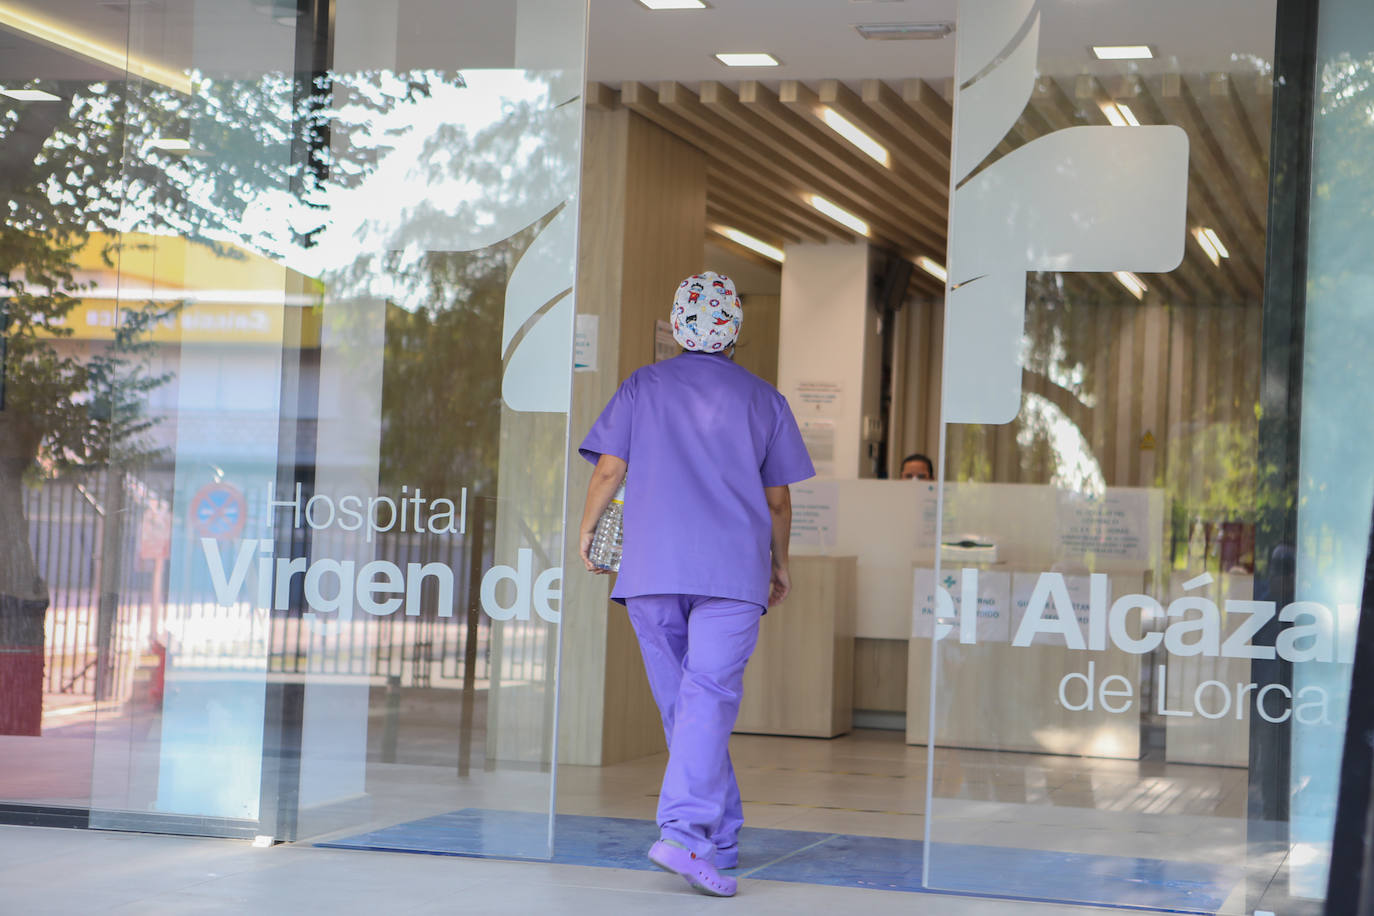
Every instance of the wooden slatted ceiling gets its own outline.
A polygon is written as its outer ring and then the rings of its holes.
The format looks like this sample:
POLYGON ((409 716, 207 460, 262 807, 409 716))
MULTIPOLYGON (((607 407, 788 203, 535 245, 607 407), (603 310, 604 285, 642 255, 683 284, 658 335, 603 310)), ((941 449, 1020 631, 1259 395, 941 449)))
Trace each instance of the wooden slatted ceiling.
MULTIPOLYGON (((707 156, 708 221, 740 229, 780 248, 790 242, 852 241, 853 231, 810 206, 809 196, 816 193, 868 222, 874 245, 911 259, 924 255, 944 264, 952 109, 944 95, 928 82, 914 79, 897 84, 871 79, 852 86, 837 80, 781 81, 776 88, 752 80, 733 86, 710 80, 693 89, 677 82, 588 86, 588 104, 603 107, 624 106, 699 148, 707 156), (887 167, 869 157, 823 124, 822 106, 832 108, 881 143, 890 153, 887 167)), ((1181 305, 1257 301, 1262 293, 1271 85, 1264 76, 1217 74, 1122 77, 1106 82, 1090 76, 1039 79, 1025 112, 982 166, 1048 132, 1084 124, 1108 124, 1103 105, 1124 101, 1142 124, 1177 124, 1190 135, 1188 236, 1183 263, 1170 274, 1143 275, 1150 298, 1181 305), (1200 225, 1215 229, 1231 253, 1216 266, 1191 236, 1200 225)), ((1107 274, 1066 275, 1065 288, 1102 302, 1129 302, 1129 294, 1107 274)), ((944 284, 919 270, 913 272, 911 294, 924 298, 939 297, 944 284)))

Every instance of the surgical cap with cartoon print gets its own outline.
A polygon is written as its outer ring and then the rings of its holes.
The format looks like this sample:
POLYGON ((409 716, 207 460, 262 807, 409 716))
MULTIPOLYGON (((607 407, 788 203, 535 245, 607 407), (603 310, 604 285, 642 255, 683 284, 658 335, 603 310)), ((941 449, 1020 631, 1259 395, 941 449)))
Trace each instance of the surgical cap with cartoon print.
POLYGON ((671 317, 674 338, 686 351, 714 353, 723 351, 736 341, 742 320, 742 311, 734 284, 729 278, 711 271, 706 271, 683 280, 675 295, 671 317))

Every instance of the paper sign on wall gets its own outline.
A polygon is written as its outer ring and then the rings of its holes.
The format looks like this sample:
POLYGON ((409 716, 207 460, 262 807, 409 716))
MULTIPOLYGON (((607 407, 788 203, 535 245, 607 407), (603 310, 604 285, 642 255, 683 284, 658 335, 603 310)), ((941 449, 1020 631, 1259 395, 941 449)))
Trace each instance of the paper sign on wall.
POLYGON ((838 486, 833 483, 821 482, 808 484, 794 484, 791 488, 792 520, 791 541, 794 546, 830 550, 836 545, 838 524, 837 518, 838 486))
POLYGON ((655 322, 654 343, 654 361, 659 362, 675 357, 680 349, 674 337, 671 324, 667 321, 659 319, 655 322))
POLYGON ((836 441, 836 424, 833 418, 806 418, 798 417, 798 424, 803 442, 811 458, 818 476, 833 476, 835 463, 836 441))
POLYGON ((579 313, 575 319, 575 339, 574 372, 592 372, 597 370, 599 316, 579 313))
POLYGON ((1117 560, 1149 564, 1151 545, 1149 491, 1141 490, 1116 491, 1108 490, 1103 497, 1093 497, 1062 490, 1058 492, 1057 519, 1059 540, 1066 555, 1091 554, 1100 560, 1117 560))
POLYGON ((843 389, 842 383, 835 381, 803 381, 796 384, 790 403, 794 412, 799 418, 804 415, 831 417, 838 415, 843 389))
MULTIPOLYGON (((1011 574, 1004 571, 979 570, 978 578, 977 615, 977 643, 1004 643, 1010 641, 1012 629, 1010 624, 1011 600, 1011 574)), ((933 569, 919 568, 914 571, 912 622, 912 637, 930 638, 933 634, 936 612, 935 574, 933 569)), ((957 614, 962 604, 961 577, 956 569, 944 568, 941 572, 941 585, 949 592, 953 601, 952 613, 957 614)))
POLYGON ((916 530, 915 547, 919 549, 933 549, 936 544, 936 533, 939 504, 936 484, 902 481, 902 486, 921 488, 917 500, 917 512, 915 520, 916 530))

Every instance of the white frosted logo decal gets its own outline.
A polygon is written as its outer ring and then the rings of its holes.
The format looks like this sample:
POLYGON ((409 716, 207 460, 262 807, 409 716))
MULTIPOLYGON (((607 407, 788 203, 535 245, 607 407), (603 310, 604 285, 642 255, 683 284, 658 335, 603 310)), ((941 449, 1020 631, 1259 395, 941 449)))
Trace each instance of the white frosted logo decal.
POLYGON ((1067 128, 1035 139, 968 178, 1016 121, 1034 89, 1040 13, 1033 0, 960 0, 961 41, 955 104, 954 168, 957 185, 951 204, 943 396, 944 422, 1002 424, 1016 419, 1021 399, 1020 353, 1025 311, 1025 274, 1031 270, 1168 272, 1182 261, 1186 232, 1188 141, 1185 131, 1173 126, 1067 128))
POLYGON ((576 242, 576 207, 574 203, 564 206, 536 238, 514 268, 506 292, 502 340, 504 370, 501 396, 510 409, 523 412, 566 412, 570 398, 573 327, 573 265, 576 242))

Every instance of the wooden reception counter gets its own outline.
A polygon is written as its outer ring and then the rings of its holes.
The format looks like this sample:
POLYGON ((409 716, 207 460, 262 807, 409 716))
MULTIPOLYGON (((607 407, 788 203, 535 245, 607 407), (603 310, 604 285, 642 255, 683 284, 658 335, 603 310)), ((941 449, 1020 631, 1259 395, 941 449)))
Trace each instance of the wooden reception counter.
POLYGON ((810 737, 833 737, 850 731, 852 714, 856 561, 855 557, 815 556, 794 556, 791 563, 792 589, 789 598, 763 617, 758 645, 746 670, 743 700, 735 732, 810 737))

